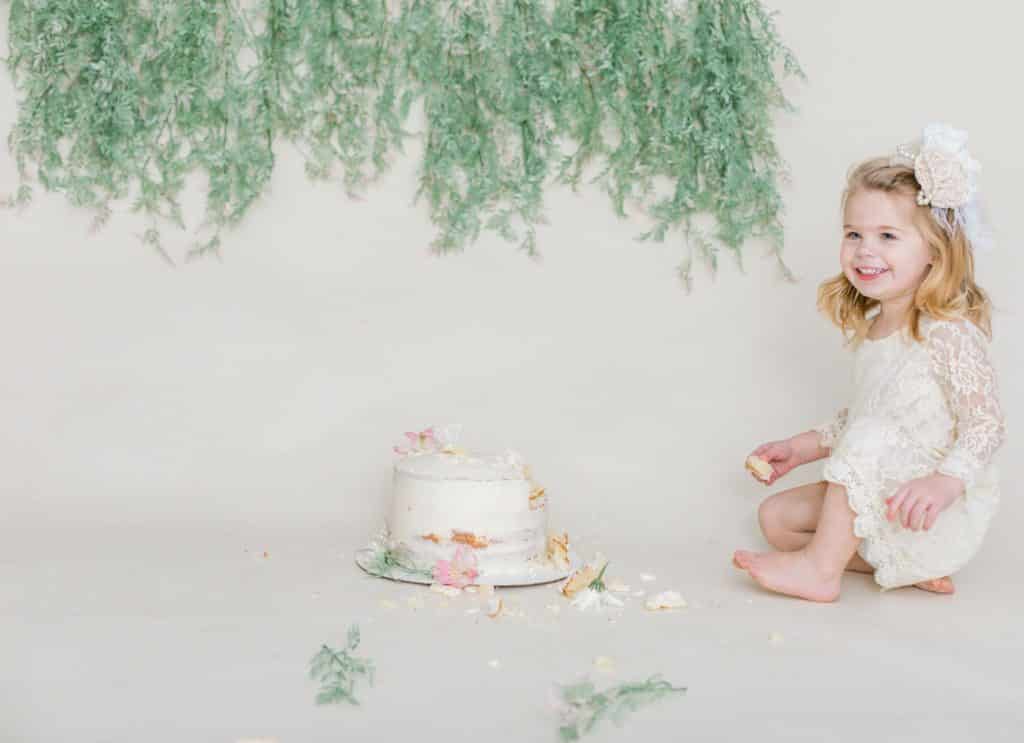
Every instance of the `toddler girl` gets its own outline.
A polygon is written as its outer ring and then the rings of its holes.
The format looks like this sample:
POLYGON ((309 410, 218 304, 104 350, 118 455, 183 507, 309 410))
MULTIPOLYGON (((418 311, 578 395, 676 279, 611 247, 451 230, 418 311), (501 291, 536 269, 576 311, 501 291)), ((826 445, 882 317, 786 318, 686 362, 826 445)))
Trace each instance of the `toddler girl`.
POLYGON ((839 255, 842 272, 819 287, 818 306, 839 326, 855 350, 854 387, 851 404, 828 423, 791 438, 762 445, 752 453, 771 464, 765 483, 769 485, 798 465, 827 457, 825 480, 772 495, 760 505, 759 518, 765 537, 779 552, 736 552, 732 561, 767 589, 815 601, 837 600, 844 569, 871 573, 883 589, 912 585, 942 593, 954 592, 950 576, 976 554, 998 501, 998 487, 991 459, 1006 437, 994 372, 987 353, 991 308, 989 299, 974 281, 974 251, 985 240, 976 196, 977 163, 966 154, 966 135, 945 125, 927 126, 916 153, 900 146, 895 157, 868 160, 850 171, 842 200, 843 232, 839 255))

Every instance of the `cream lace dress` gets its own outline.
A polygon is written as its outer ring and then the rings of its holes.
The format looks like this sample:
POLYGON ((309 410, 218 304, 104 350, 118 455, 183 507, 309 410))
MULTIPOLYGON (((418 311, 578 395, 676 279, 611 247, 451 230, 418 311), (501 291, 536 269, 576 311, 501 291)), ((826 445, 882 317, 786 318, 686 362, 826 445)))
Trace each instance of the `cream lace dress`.
POLYGON ((921 318, 922 342, 914 341, 905 330, 877 340, 865 340, 855 351, 853 403, 829 422, 815 428, 831 453, 824 466, 824 479, 844 486, 855 517, 854 534, 862 539, 857 552, 876 569, 874 578, 884 590, 956 573, 977 552, 999 500, 997 474, 990 460, 1005 438, 1005 426, 998 399, 996 380, 983 333, 969 321, 950 321, 921 318), (965 493, 939 515, 930 530, 913 531, 885 518, 885 499, 907 481, 936 472, 954 476, 964 481, 965 493))

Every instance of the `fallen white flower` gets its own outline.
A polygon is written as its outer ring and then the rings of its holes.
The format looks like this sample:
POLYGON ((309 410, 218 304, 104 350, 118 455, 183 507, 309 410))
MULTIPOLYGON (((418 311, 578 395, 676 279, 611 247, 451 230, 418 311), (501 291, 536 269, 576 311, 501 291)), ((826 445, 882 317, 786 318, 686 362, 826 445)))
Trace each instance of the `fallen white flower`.
POLYGON ((585 611, 593 608, 599 611, 607 607, 623 607, 623 602, 606 590, 597 590, 590 588, 586 588, 578 593, 571 602, 572 606, 585 611))
POLYGON ((645 604, 646 608, 653 611, 680 608, 684 608, 688 605, 678 592, 672 591, 665 591, 647 600, 645 604))
POLYGON ((568 598, 573 598, 581 591, 589 587, 592 582, 601 575, 607 566, 608 561, 601 553, 597 553, 591 562, 581 566, 570 574, 560 587, 561 592, 568 598))
POLYGON ((656 580, 656 576, 649 574, 645 573, 641 573, 640 576, 641 580, 645 582, 652 582, 656 580))

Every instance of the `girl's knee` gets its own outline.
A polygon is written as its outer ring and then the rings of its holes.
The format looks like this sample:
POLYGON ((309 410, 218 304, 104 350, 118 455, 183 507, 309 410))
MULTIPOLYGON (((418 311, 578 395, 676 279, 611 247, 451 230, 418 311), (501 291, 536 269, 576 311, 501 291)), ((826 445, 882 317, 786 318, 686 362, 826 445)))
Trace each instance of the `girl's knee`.
POLYGON ((767 536, 769 532, 802 531, 813 530, 816 526, 827 484, 824 481, 794 488, 771 495, 764 499, 758 509, 758 520, 763 533, 767 536))
POLYGON ((781 498, 781 494, 774 494, 764 499, 758 509, 758 522, 763 533, 767 536, 770 532, 782 528, 783 518, 783 513, 785 509, 785 500, 781 498))

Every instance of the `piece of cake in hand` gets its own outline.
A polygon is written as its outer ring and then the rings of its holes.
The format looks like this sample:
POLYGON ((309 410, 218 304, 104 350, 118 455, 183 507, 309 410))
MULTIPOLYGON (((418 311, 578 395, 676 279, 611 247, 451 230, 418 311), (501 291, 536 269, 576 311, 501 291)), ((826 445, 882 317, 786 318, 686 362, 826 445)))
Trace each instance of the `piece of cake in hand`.
POLYGON ((745 465, 746 469, 753 473, 760 481, 767 482, 773 476, 774 470, 771 464, 759 456, 752 455, 747 458, 745 465))

